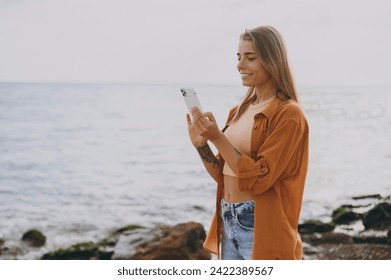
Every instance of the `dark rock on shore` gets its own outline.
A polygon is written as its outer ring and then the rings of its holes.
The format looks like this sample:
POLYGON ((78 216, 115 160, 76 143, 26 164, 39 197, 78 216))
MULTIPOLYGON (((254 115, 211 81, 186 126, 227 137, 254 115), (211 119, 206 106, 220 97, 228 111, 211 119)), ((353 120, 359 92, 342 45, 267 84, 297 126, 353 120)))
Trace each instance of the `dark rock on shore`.
POLYGON ((115 231, 107 237, 103 239, 98 242, 84 242, 75 244, 66 248, 62 248, 48 253, 43 255, 41 259, 48 260, 106 260, 111 259, 114 252, 114 247, 118 240, 120 235, 124 233, 142 228, 144 228, 138 225, 129 225, 119 229, 115 231))
POLYGON ((384 202, 377 205, 372 209, 367 212, 363 215, 363 223, 365 227, 365 229, 386 229, 391 228, 391 203, 384 202))
POLYGON ((190 222, 189 223, 179 224, 173 227, 164 226, 157 229, 147 229, 140 226, 129 226, 116 230, 106 238, 98 242, 87 242, 75 244, 67 248, 61 249, 45 254, 41 259, 74 260, 132 259, 135 260, 192 260, 203 259, 201 260, 211 259, 211 255, 203 249, 203 243, 206 236, 204 228, 200 223, 190 222))
POLYGON ((125 232, 128 231, 132 231, 138 229, 145 228, 139 225, 129 225, 127 226, 126 226, 116 230, 112 235, 120 234, 125 232))
POLYGON ((40 247, 46 244, 46 238, 44 234, 40 231, 36 229, 33 229, 28 231, 22 236, 22 240, 32 247, 40 247))
POLYGON ((189 223, 179 224, 171 228, 166 228, 160 231, 160 233, 154 238, 139 245, 134 254, 129 256, 127 259, 140 260, 206 260, 211 259, 211 255, 203 249, 203 245, 206 235, 204 228, 200 223, 190 222, 189 223))
POLYGON ((372 195, 355 196, 351 198, 355 200, 371 199, 383 199, 383 197, 379 194, 374 194, 372 195))
POLYGON ((348 224, 354 221, 361 219, 362 215, 358 213, 356 213, 350 210, 350 208, 342 206, 333 211, 332 216, 332 221, 336 224, 348 224))
MULTIPOLYGON (((383 198, 378 201, 371 195, 364 205, 343 205, 332 213, 332 222, 328 223, 315 220, 311 220, 299 225, 299 231, 303 241, 304 259, 335 260, 341 259, 368 260, 374 259, 379 260, 391 259, 391 245, 390 200, 383 198), (362 218, 354 221, 351 217, 341 219, 348 212, 357 212, 362 218)), ((190 222, 173 226, 163 226, 156 228, 145 228, 138 225, 131 225, 117 229, 111 233, 105 238, 97 242, 83 242, 45 254, 41 259, 71 259, 75 260, 88 259, 115 259, 119 260, 126 259, 131 260, 178 259, 210 259, 211 255, 202 248, 205 237, 205 231, 201 224, 190 222)), ((32 251, 42 254, 46 251, 45 247, 32 247, 33 245, 26 246, 26 242, 22 241, 17 242, 0 239, 0 259, 17 259, 32 251)))
POLYGON ((362 205, 344 205, 335 210, 332 215, 332 219, 336 226, 331 232, 323 232, 300 231, 303 242, 304 254, 304 259, 329 260, 391 260, 391 205, 389 202, 389 197, 382 197, 379 195, 369 195, 352 198, 355 199, 375 199, 375 201, 370 201, 370 204, 362 205), (353 209, 361 213, 352 212, 353 209), (374 208, 368 210, 371 205, 374 208))
POLYGON ((75 260, 98 259, 103 259, 100 257, 99 244, 92 242, 85 242, 76 244, 64 249, 59 249, 53 252, 43 255, 42 258, 44 260, 75 260))
POLYGON ((300 225, 299 223, 298 229, 300 233, 309 233, 322 232, 326 232, 333 231, 335 227, 335 224, 333 223, 325 223, 321 221, 317 220, 309 220, 300 225))

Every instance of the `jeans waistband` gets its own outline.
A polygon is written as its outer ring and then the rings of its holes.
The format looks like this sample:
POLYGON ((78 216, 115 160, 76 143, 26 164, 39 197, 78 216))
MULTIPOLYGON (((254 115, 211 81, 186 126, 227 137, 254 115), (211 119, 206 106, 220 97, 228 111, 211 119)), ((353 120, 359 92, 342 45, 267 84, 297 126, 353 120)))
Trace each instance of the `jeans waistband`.
POLYGON ((223 198, 221 201, 221 206, 222 212, 226 212, 230 211, 232 214, 236 214, 235 213, 238 208, 242 208, 253 207, 254 205, 254 200, 250 200, 241 202, 234 203, 226 202, 223 198))

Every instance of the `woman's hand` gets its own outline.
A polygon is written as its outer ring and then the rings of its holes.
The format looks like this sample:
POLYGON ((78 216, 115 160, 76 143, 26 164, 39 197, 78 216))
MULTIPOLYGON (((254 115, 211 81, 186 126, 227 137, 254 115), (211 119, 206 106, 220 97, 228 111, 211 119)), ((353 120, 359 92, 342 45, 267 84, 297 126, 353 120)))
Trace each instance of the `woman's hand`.
POLYGON ((222 134, 218 127, 215 119, 212 113, 208 112, 204 114, 197 107, 193 107, 192 110, 192 114, 194 118, 194 123, 195 129, 199 136, 203 137, 204 139, 212 141, 212 142, 221 136, 222 134))
POLYGON ((194 147, 195 146, 197 148, 205 146, 207 143, 207 139, 198 134, 195 123, 193 123, 189 114, 186 115, 186 116, 188 124, 188 131, 190 139, 194 147))

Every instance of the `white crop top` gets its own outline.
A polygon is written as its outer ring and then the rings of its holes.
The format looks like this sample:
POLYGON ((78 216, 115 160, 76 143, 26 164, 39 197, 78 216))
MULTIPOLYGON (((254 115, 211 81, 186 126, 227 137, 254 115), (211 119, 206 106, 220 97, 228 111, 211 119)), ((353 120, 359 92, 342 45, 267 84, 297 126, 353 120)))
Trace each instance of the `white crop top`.
MULTIPOLYGON (((254 123, 254 116, 259 113, 263 111, 267 106, 270 103, 276 98, 274 96, 262 102, 255 105, 250 104, 250 105, 237 120, 230 124, 228 128, 224 132, 225 135, 231 143, 240 153, 250 156, 251 154, 251 135, 254 123)), ((223 174, 231 176, 236 177, 236 175, 228 165, 229 164, 225 163, 223 169, 223 174)))

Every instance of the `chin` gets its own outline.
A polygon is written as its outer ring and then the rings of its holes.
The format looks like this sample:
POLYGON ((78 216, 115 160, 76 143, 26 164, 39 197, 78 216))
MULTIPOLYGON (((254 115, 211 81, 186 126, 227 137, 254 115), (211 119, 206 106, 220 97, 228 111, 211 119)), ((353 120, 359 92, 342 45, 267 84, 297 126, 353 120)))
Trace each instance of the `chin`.
POLYGON ((251 87, 252 86, 251 83, 245 82, 247 81, 242 81, 242 85, 247 87, 251 87))

